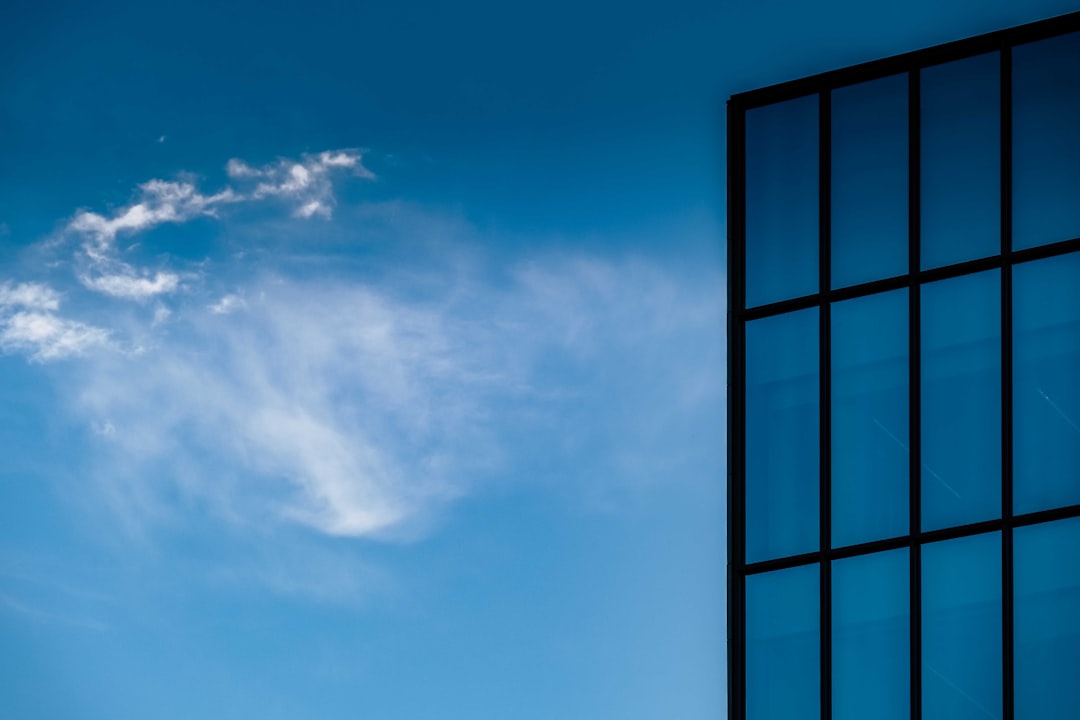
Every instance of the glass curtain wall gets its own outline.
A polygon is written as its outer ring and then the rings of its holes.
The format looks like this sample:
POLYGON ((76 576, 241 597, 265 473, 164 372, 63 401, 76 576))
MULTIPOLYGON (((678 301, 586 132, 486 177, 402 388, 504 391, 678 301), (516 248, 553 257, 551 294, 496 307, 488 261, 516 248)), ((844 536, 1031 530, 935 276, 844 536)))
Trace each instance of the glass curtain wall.
POLYGON ((733 97, 729 105, 730 398, 729 609, 729 692, 731 720, 1037 718, 1047 720, 1080 717, 1080 12, 1056 19, 733 97))

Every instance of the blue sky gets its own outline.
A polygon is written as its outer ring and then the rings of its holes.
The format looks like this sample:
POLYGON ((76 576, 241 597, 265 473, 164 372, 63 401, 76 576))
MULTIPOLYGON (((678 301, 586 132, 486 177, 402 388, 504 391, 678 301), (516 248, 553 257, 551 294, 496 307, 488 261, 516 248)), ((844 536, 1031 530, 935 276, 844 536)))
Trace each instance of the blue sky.
POLYGON ((526 7, 491 2, 355 3, 43 3, 0 10, 0 596, 0 717, 138 719, 716 718, 724 713, 724 99, 734 92, 1066 12, 1067 2, 921 2, 885 7, 856 3, 702 3, 679 0, 661 6, 558 2, 526 7))

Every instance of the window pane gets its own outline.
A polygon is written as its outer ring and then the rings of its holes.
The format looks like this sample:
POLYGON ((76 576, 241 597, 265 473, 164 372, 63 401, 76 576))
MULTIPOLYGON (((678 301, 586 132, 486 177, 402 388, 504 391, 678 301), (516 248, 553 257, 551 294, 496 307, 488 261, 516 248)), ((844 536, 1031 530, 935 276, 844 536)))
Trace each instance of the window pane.
POLYGON ((921 492, 923 529, 929 530, 1000 517, 1001 481, 1000 272, 996 270, 925 284, 922 289, 921 307, 922 405, 922 442, 921 492))
POLYGON ((924 545, 922 549, 922 646, 923 720, 955 720, 959 718, 1000 718, 1002 714, 1002 619, 1001 536, 997 532, 924 545))
POLYGON ((1018 46, 1013 51, 1013 192, 1014 248, 1025 248, 1080 236, 1080 129, 1080 32, 1018 46))
POLYGON ((908 130, 907 75, 897 75, 839 89, 832 93, 831 127, 831 221, 832 287, 842 287, 906 273, 908 266, 908 130))
POLYGON ((813 308, 749 322, 746 331, 746 556, 750 562, 814 551, 819 548, 819 434, 818 309, 813 308))
POLYGON ((834 720, 906 720, 910 717, 909 616, 909 551, 905 548, 839 560, 833 563, 833 702, 834 720))
POLYGON ((1080 518, 1017 528, 1014 541, 1015 619, 1015 698, 1017 718, 1037 718, 1041 720, 1074 720, 1080 716, 1080 545, 1080 518))
POLYGON ((1017 514, 1080 503, 1080 254, 1071 254, 1018 265, 1013 268, 1014 338, 1014 507, 1017 514))
POLYGON ((836 303, 832 307, 832 454, 833 546, 843 546, 909 533, 908 346, 908 291, 904 289, 836 303))
POLYGON ((921 204, 921 268, 927 269, 996 254, 1000 251, 1000 56, 994 53, 927 68, 921 72, 920 135, 921 204))
POLYGON ((818 97, 814 95, 747 111, 746 117, 746 255, 747 277, 746 300, 748 307, 815 293, 819 290, 818 256, 819 138, 818 97))
POLYGON ((746 649, 747 720, 802 720, 819 716, 820 698, 819 565, 813 565, 749 576, 746 580, 746 649))

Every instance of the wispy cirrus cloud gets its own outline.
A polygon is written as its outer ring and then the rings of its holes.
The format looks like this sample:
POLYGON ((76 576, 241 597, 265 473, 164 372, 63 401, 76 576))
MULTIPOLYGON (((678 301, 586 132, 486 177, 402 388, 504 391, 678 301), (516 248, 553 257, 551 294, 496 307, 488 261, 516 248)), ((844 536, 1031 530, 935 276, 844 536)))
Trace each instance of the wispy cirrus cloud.
POLYGON ((120 236, 130 237, 164 224, 181 224, 200 217, 216 217, 221 207, 278 198, 294 205, 293 215, 305 219, 315 217, 330 219, 335 202, 331 173, 348 170, 355 176, 367 179, 376 177, 363 165, 360 152, 352 150, 337 150, 304 155, 298 160, 284 159, 256 168, 236 158, 227 161, 227 174, 239 187, 227 186, 211 195, 200 191, 192 180, 185 179, 173 181, 154 179, 138 186, 135 201, 109 216, 86 210, 78 212, 65 228, 68 233, 80 239, 78 279, 88 289, 114 298, 143 302, 159 296, 173 294, 183 287, 184 275, 164 269, 139 268, 120 258, 115 245, 120 236))
POLYGON ((226 203, 237 202, 243 199, 231 187, 208 196, 197 191, 193 183, 185 181, 167 181, 155 179, 139 185, 136 202, 119 211, 111 217, 88 211, 80 211, 69 224, 68 229, 84 237, 86 241, 84 248, 91 260, 107 260, 118 235, 123 232, 134 234, 165 223, 181 223, 202 215, 213 215, 217 206, 226 203))
MULTIPOLYGON (((256 271, 237 253, 208 267, 138 267, 116 248, 119 237, 216 213, 225 206, 271 198, 288 199, 299 217, 328 216, 333 203, 331 173, 342 170, 370 178, 357 153, 330 152, 254 167, 234 159, 227 170, 235 185, 208 196, 189 182, 143 184, 136 202, 109 217, 80 212, 67 229, 82 242, 71 264, 82 289, 125 300, 156 301, 151 313, 113 304, 89 305, 93 324, 60 317, 61 294, 42 284, 0 285, 0 348, 41 361, 83 355, 64 377, 72 411, 94 432, 95 456, 86 462, 108 502, 133 526, 196 507, 239 527, 300 526, 328 536, 387 539, 421 535, 448 505, 496 478, 542 475, 561 461, 595 485, 603 478, 663 478, 684 452, 706 452, 715 444, 683 440, 705 427, 721 396, 722 284, 716 273, 691 271, 646 260, 585 254, 524 252, 511 266, 489 267, 477 232, 403 203, 354 215, 347 231, 364 233, 363 222, 395 237, 395 245, 431 248, 425 237, 454 238, 439 246, 446 257, 373 258, 344 270, 339 257, 306 255, 304 275, 290 275, 288 263, 261 262, 256 271), (90 352, 90 349, 135 347, 139 352, 90 352)), ((303 247, 303 223, 290 228, 289 242, 303 247)))
POLYGON ((299 160, 281 159, 274 163, 255 168, 238 159, 230 159, 226 167, 229 177, 235 180, 257 183, 247 196, 255 200, 278 196, 295 204, 294 215, 303 218, 318 216, 330 218, 335 201, 329 173, 335 170, 350 170, 353 175, 370 180, 375 179, 375 175, 363 165, 361 155, 355 151, 325 151, 317 154, 305 155, 299 160))
POLYGON ((92 426, 112 429, 98 467, 130 518, 173 513, 162 499, 181 494, 240 525, 298 524, 328 535, 385 539, 417 536, 450 503, 502 475, 522 475, 535 453, 550 459, 558 453, 600 455, 613 465, 591 468, 599 477, 633 465, 642 476, 659 475, 657 462, 677 463, 679 452, 670 442, 688 428, 678 418, 696 417, 718 403, 723 383, 715 376, 716 348, 706 352, 722 318, 718 292, 706 282, 677 282, 667 272, 646 262, 554 257, 531 261, 513 269, 507 282, 490 283, 473 276, 446 277, 422 299, 411 298, 408 285, 325 278, 315 281, 267 275, 243 281, 244 312, 226 312, 236 295, 178 311, 178 318, 146 354, 97 356, 85 365, 78 384, 78 411, 92 426), (520 444, 538 430, 554 430, 560 447, 541 449, 520 444))

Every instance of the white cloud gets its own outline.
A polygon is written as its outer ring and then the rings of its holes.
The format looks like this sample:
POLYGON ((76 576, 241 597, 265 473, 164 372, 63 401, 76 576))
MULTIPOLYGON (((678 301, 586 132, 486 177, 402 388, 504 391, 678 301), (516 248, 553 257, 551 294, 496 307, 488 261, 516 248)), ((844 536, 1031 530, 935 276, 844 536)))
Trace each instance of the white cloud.
POLYGON ((79 410, 90 426, 114 428, 98 474, 133 505, 128 512, 135 518, 175 512, 176 492, 238 524, 296 523, 329 535, 377 538, 409 537, 422 532, 440 508, 500 475, 539 476, 560 455, 598 487, 605 476, 655 482, 681 460, 681 435, 697 431, 711 449, 700 420, 702 409, 718 406, 723 387, 714 340, 722 335, 720 293, 714 280, 686 282, 648 263, 548 257, 516 268, 509 286, 445 275, 423 299, 410 298, 402 279, 377 287, 358 281, 303 281, 266 277, 212 303, 187 307, 143 356, 99 355, 86 365, 78 393, 79 410))
POLYGON ((235 294, 227 294, 214 303, 207 307, 214 314, 224 315, 246 307, 246 303, 243 298, 235 294))
POLYGON ((40 283, 29 282, 14 284, 7 281, 0 283, 0 352, 25 354, 35 361, 45 361, 85 354, 88 350, 109 345, 109 333, 104 329, 59 316, 61 295, 51 287, 40 283))
POLYGON ((257 180, 256 184, 249 196, 254 199, 280 197, 298 204, 293 215, 303 218, 310 218, 317 215, 326 218, 331 216, 334 203, 333 186, 329 178, 331 171, 338 169, 351 169, 353 175, 368 179, 375 179, 374 174, 364 167, 360 153, 346 150, 320 152, 314 155, 303 155, 300 160, 280 160, 257 169, 238 159, 230 159, 226 169, 231 178, 244 181, 257 180))
POLYGON ((472 459, 454 461, 457 467, 483 461, 482 443, 474 444, 470 426, 478 385, 472 378, 467 336, 458 337, 435 309, 406 306, 366 287, 321 288, 268 282, 263 300, 249 304, 246 314, 189 313, 190 322, 171 331, 151 353, 140 357, 110 356, 90 365, 80 399, 93 424, 114 426, 115 463, 106 474, 112 479, 126 470, 139 473, 141 482, 170 478, 230 516, 270 511, 282 521, 299 523, 332 535, 379 536, 407 531, 434 506, 460 493, 460 485, 448 481, 443 463, 450 444, 472 459))
POLYGON ((155 308, 151 323, 151 327, 157 327, 167 322, 172 315, 172 311, 166 306, 159 304, 155 308))
POLYGON ((105 275, 80 275, 80 281, 89 289, 117 298, 139 301, 144 301, 159 295, 175 292, 180 284, 180 276, 174 273, 158 272, 152 277, 137 277, 129 266, 125 266, 125 273, 105 275))
POLYGON ((227 188, 213 195, 205 195, 197 191, 192 182, 153 179, 139 186, 138 201, 123 209, 110 218, 88 211, 80 211, 69 224, 68 229, 86 238, 85 251, 93 260, 104 260, 111 249, 120 232, 137 233, 165 223, 182 223, 202 215, 213 215, 216 207, 221 204, 237 202, 243 199, 231 188, 227 188))
POLYGON ((228 186, 213 194, 204 194, 189 180, 170 181, 154 179, 140 185, 134 202, 109 216, 85 210, 77 213, 67 226, 68 232, 82 240, 78 254, 79 280, 88 289, 121 299, 140 301, 175 292, 181 288, 181 274, 167 270, 149 270, 120 259, 116 247, 117 237, 134 235, 166 223, 179 224, 201 217, 215 217, 221 206, 259 201, 269 198, 280 198, 294 205, 293 216, 304 219, 331 217, 335 201, 331 173, 344 169, 359 177, 373 179, 374 175, 363 166, 361 155, 353 150, 337 150, 304 155, 298 160, 285 159, 257 168, 235 158, 228 161, 226 168, 229 177, 251 187, 240 189, 228 186))
POLYGON ((302 218, 309 218, 315 215, 319 215, 325 217, 329 217, 331 213, 331 209, 320 200, 311 200, 302 205, 295 211, 295 215, 302 218))
POLYGON ((20 311, 0 320, 0 349, 6 352, 20 352, 39 362, 86 354, 89 350, 105 346, 109 344, 109 333, 104 329, 60 317, 50 313, 20 311))
POLYGON ((34 310, 56 311, 59 307, 60 295, 50 287, 39 283, 21 283, 13 285, 9 282, 0 283, 0 308, 16 306, 34 310))

